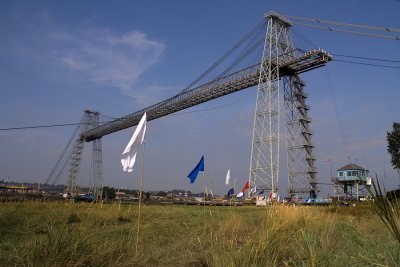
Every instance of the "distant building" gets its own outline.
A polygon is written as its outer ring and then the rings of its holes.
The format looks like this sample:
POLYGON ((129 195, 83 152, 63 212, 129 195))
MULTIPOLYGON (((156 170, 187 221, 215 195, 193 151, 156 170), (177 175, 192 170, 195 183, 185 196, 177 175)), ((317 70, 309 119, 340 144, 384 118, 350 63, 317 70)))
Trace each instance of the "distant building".
POLYGON ((372 180, 368 176, 369 172, 370 171, 354 163, 350 163, 338 169, 337 170, 337 177, 332 177, 332 181, 334 184, 334 191, 335 197, 345 199, 357 199, 357 200, 361 197, 368 195, 366 187, 371 185, 372 180))
POLYGON ((32 188, 31 188, 27 186, 22 185, 22 186, 13 185, 11 186, 7 186, 6 188, 8 192, 19 193, 19 194, 28 193, 32 193, 32 188))
POLYGON ((356 181, 358 180, 365 181, 366 183, 369 172, 370 171, 356 164, 348 164, 344 166, 337 170, 337 174, 338 180, 342 182, 351 181, 356 181))
POLYGON ((124 192, 116 192, 116 194, 115 199, 118 200, 127 200, 128 198, 127 194, 124 192))

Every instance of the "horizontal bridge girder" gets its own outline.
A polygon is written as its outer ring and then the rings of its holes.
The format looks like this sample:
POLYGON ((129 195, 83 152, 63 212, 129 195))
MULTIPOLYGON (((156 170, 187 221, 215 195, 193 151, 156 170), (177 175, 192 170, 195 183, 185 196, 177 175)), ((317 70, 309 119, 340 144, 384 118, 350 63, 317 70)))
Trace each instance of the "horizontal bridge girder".
MULTIPOLYGON (((260 79, 260 64, 257 64, 223 77, 190 90, 181 93, 147 108, 141 110, 81 133, 80 139, 87 142, 95 140, 112 133, 134 126, 138 124, 143 114, 146 112, 148 121, 156 119, 182 110, 217 98, 222 96, 236 92, 256 85, 260 82, 265 82, 267 78, 264 74, 260 79)), ((322 50, 313 50, 292 58, 281 63, 279 67, 279 78, 284 76, 304 72, 322 66, 327 62, 331 60, 331 56, 322 50)))

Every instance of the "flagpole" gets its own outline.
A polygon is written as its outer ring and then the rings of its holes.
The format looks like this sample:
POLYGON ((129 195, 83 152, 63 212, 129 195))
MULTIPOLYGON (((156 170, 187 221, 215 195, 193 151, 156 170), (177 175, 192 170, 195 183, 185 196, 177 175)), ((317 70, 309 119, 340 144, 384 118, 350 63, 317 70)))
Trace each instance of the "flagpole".
MULTIPOLYGON (((213 181, 212 170, 210 170, 211 185, 210 190, 212 193, 213 181)), ((211 204, 213 200, 213 192, 211 195, 211 204)))
POLYGON ((120 211, 121 205, 121 196, 120 198, 119 194, 121 187, 119 187, 117 192, 118 194, 118 199, 119 197, 118 201, 119 199, 118 206, 118 211, 120 211))
MULTIPOLYGON (((211 185, 210 190, 212 193, 213 184, 212 175, 212 171, 210 168, 210 173, 211 185)), ((214 196, 213 195, 215 194, 211 194, 211 203, 212 201, 212 200, 214 196)))
POLYGON ((203 206, 203 216, 204 230, 206 229, 205 220, 206 222, 205 217, 205 211, 206 195, 206 184, 205 175, 205 171, 202 172, 204 185, 204 190, 203 197, 204 195, 203 206))
MULTIPOLYGON (((137 230, 136 241, 136 246, 135 250, 137 258, 138 254, 139 236, 140 230, 141 203, 143 187, 144 165, 145 138, 146 126, 146 111, 142 117, 131 138, 127 145, 122 153, 121 162, 123 169, 123 171, 128 172, 132 172, 136 160, 137 150, 138 152, 138 147, 141 143, 143 145, 141 154, 142 156, 141 167, 140 186, 138 208, 137 230)), ((133 226, 131 230, 134 228, 133 226)))
MULTIPOLYGON (((236 176, 234 179, 234 193, 236 193, 236 195, 237 195, 236 191, 237 193, 236 188, 236 176)), ((233 203, 234 201, 233 205, 234 207, 236 200, 236 198, 233 198, 233 203)))
POLYGON ((141 208, 142 190, 143 185, 144 167, 144 157, 145 145, 145 141, 143 142, 142 151, 142 157, 141 168, 140 187, 139 197, 138 212, 138 216, 137 227, 136 246, 135 250, 136 254, 136 258, 138 255, 138 248, 139 238, 140 226, 141 208))

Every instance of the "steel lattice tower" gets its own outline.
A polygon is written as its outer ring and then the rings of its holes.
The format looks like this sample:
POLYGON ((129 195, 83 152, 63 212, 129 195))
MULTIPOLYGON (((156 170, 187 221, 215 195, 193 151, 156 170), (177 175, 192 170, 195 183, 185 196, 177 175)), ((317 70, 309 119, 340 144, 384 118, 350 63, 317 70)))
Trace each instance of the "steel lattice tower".
MULTIPOLYGON (((94 193, 95 198, 100 198, 102 191, 102 147, 101 138, 93 141, 92 168, 92 173, 90 181, 90 191, 94 193)), ((73 197, 77 194, 78 190, 78 186, 76 181, 79 170, 80 165, 84 146, 84 140, 78 137, 75 141, 75 144, 71 155, 69 172, 67 184, 67 192, 68 196, 73 197)), ((99 126, 99 113, 88 110, 85 110, 84 115, 80 122, 80 126, 81 124, 79 137, 81 133, 99 126)))
POLYGON ((307 114, 310 108, 305 102, 307 95, 303 90, 304 84, 298 75, 291 75, 283 77, 284 91, 284 102, 286 117, 286 138, 287 160, 288 182, 288 195, 290 196, 297 193, 309 193, 310 197, 314 197, 317 191, 316 184, 317 184, 316 175, 317 171, 314 165, 316 159, 312 152, 314 146, 311 140, 312 131, 310 129, 311 118, 307 114))
POLYGON ((292 42, 289 28, 292 24, 287 20, 275 13, 269 13, 266 17, 268 22, 260 71, 254 122, 249 177, 251 187, 256 187, 257 191, 265 190, 274 193, 278 191, 279 171, 280 103, 280 78, 283 78, 284 100, 286 115, 286 135, 289 193, 310 191, 310 181, 312 185, 315 194, 316 171, 314 165, 315 159, 312 155, 311 131, 308 126, 311 120, 307 116, 308 107, 305 103, 306 96, 302 89, 304 85, 296 73, 283 75, 280 72, 285 64, 296 60, 295 51, 292 42))
POLYGON ((279 139, 280 117, 280 96, 279 69, 280 63, 284 58, 289 57, 293 49, 290 37, 289 28, 291 24, 286 20, 272 13, 266 16, 268 22, 260 71, 257 98, 255 111, 250 164, 250 184, 260 190, 267 190, 273 192, 278 191, 279 161, 279 139))
MULTIPOLYGON (((102 183, 102 144, 101 139, 97 139, 93 141, 92 148, 92 172, 90 184, 90 191, 94 193, 93 194, 96 200, 97 199, 101 198, 102 194, 102 188, 103 190, 102 183)), ((96 118, 94 122, 94 126, 92 127, 97 127, 99 124, 99 115, 97 112, 96 118)))

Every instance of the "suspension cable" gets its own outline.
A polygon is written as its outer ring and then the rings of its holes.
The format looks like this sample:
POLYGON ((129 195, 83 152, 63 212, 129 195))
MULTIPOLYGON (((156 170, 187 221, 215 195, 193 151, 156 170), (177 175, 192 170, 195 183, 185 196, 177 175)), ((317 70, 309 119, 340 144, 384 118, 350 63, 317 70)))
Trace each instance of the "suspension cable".
POLYGON ((216 62, 208 69, 196 79, 182 90, 181 93, 188 91, 191 87, 202 79, 213 70, 222 62, 229 56, 245 42, 256 32, 264 25, 265 25, 265 21, 264 20, 258 24, 237 43, 227 52, 216 62))
POLYGON ((400 66, 393 66, 377 64, 367 63, 362 62, 350 61, 344 60, 332 59, 332 61, 347 63, 362 65, 372 66, 377 67, 385 68, 400 69, 400 66))
POLYGON ((365 57, 355 56, 349 55, 337 54, 332 53, 331 55, 340 57, 344 57, 358 59, 368 60, 375 61, 389 62, 394 63, 400 63, 400 60, 392 60, 376 58, 365 57))
POLYGON ((385 35, 375 34, 364 32, 360 32, 348 30, 340 29, 336 28, 326 27, 314 25, 299 23, 294 23, 292 24, 305 27, 321 29, 330 31, 339 32, 357 35, 361 35, 377 38, 387 39, 400 41, 400 38, 396 36, 389 36, 385 35))
POLYGON ((68 149, 69 149, 72 142, 77 134, 78 131, 81 125, 79 124, 74 131, 71 137, 67 143, 67 144, 61 154, 52 170, 46 180, 45 183, 46 184, 50 181, 54 174, 56 170, 60 165, 61 161, 63 160, 66 153, 68 149))
POLYGON ((309 18, 300 17, 292 16, 284 16, 291 19, 300 20, 311 22, 315 22, 319 24, 327 24, 339 26, 355 28, 371 30, 379 31, 392 32, 400 32, 400 28, 393 28, 385 27, 373 26, 363 25, 348 23, 339 22, 324 20, 309 18))

